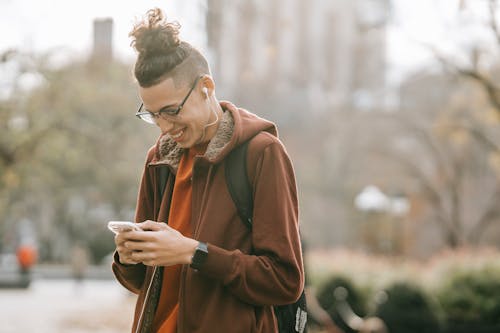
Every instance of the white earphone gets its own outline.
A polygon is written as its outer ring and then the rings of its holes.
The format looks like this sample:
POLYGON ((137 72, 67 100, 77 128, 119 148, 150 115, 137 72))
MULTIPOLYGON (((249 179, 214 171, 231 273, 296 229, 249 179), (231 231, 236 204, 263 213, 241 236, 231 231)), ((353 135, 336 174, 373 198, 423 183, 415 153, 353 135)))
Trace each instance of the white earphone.
POLYGON ((200 138, 200 142, 202 142, 204 138, 206 133, 206 129, 214 125, 219 121, 219 117, 217 113, 210 104, 210 100, 207 98, 209 97, 208 92, 208 88, 203 86, 202 91, 205 95, 207 99, 206 101, 208 106, 210 110, 215 116, 215 120, 211 122, 210 121, 210 113, 207 120, 207 124, 204 126, 203 131, 202 137, 200 138))

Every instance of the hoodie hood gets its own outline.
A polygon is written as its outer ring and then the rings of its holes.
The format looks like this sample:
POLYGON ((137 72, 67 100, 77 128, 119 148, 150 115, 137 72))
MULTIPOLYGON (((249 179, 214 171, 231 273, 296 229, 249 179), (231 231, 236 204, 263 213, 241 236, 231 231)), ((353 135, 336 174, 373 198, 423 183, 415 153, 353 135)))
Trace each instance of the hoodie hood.
MULTIPOLYGON (((216 164, 221 162, 232 150, 253 137, 262 131, 265 131, 277 137, 278 137, 277 127, 273 123, 243 109, 238 108, 230 102, 221 101, 220 104, 224 112, 218 125, 218 129, 208 145, 205 153, 202 157, 211 163, 216 164)), ((178 144, 167 135, 162 135, 158 140, 155 147, 155 156, 149 165, 168 164, 176 171, 185 148, 181 148, 178 144)))

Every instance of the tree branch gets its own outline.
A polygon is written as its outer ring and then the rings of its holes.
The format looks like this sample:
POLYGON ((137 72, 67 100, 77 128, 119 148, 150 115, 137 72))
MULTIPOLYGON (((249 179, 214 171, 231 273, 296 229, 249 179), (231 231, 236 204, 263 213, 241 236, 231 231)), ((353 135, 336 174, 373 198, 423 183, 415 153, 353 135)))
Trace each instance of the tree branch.
POLYGON ((445 68, 455 73, 471 79, 475 81, 485 89, 488 95, 490 102, 497 112, 500 114, 500 90, 491 80, 474 69, 468 69, 462 68, 457 65, 452 63, 439 53, 435 48, 431 46, 430 49, 434 54, 436 58, 443 66, 445 68))
POLYGON ((418 140, 418 143, 422 145, 430 154, 433 157, 439 171, 443 176, 445 181, 448 183, 455 177, 455 171, 453 167, 449 168, 449 162, 450 156, 446 157, 444 153, 438 147, 434 141, 432 136, 429 132, 429 130, 427 130, 421 126, 417 126, 417 122, 411 119, 396 116, 393 119, 397 120, 400 124, 406 128, 412 133, 413 133, 418 140))
POLYGON ((466 130, 479 142, 485 147, 489 150, 500 152, 500 146, 486 135, 487 134, 483 132, 479 129, 468 125, 462 124, 458 126, 466 130))
POLYGON ((474 80, 483 87, 486 91, 489 97, 491 103, 494 107, 496 111, 500 114, 500 95, 499 97, 500 92, 498 88, 489 79, 482 75, 478 72, 473 70, 463 69, 456 67, 458 73, 470 78, 474 80))
POLYGON ((485 230, 491 223, 495 221, 495 217, 496 218, 500 216, 500 210, 498 206, 498 203, 500 199, 500 188, 497 188, 497 190, 490 199, 489 203, 488 208, 483 214, 478 221, 475 226, 471 231, 469 235, 469 239, 473 242, 477 244, 485 230))
POLYGON ((378 150, 377 153, 381 155, 391 159, 403 166, 404 168, 410 175, 419 180, 419 182, 423 189, 424 193, 424 197, 434 208, 434 212, 436 216, 442 223, 442 225, 446 233, 454 233, 453 227, 446 216, 444 208, 442 204, 442 200, 438 190, 433 187, 432 183, 423 173, 417 166, 408 159, 403 157, 399 154, 382 150, 378 150))
POLYGON ((497 0, 490 0, 489 5, 490 25, 491 28, 494 34, 498 44, 500 45, 500 33, 497 22, 495 17, 497 4, 497 0))

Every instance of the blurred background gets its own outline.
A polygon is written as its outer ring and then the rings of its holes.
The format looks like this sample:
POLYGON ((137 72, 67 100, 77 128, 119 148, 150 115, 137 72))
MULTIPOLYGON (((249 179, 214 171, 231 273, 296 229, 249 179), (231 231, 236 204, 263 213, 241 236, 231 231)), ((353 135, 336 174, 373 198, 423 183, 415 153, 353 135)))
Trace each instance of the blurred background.
MULTIPOLYGON (((134 57, 128 36, 135 19, 154 6, 164 9, 169 19, 181 23, 181 36, 207 54, 217 85, 217 95, 276 123, 294 164, 299 188, 301 232, 305 242, 307 271, 320 304, 345 332, 364 331, 354 320, 381 317, 389 332, 500 332, 500 323, 500 113, 500 5, 494 0, 305 0, 71 1, 0 0, 0 332, 24 332, 47 327, 46 332, 121 332, 129 330, 134 301, 112 278, 110 267, 114 236, 106 229, 107 220, 133 220, 137 188, 147 150, 155 141, 159 132, 133 117, 139 100, 132 74, 134 57)), ((324 330, 313 317, 312 331, 324 330)))

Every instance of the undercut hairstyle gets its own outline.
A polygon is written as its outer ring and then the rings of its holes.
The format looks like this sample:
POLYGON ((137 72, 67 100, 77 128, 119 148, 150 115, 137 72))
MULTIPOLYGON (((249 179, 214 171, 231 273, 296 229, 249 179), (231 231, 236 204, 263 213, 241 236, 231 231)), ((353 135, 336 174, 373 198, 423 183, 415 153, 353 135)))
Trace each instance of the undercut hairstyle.
POLYGON ((207 60, 198 50, 188 43, 180 40, 179 36, 180 24, 176 22, 167 22, 166 17, 160 8, 155 8, 149 10, 140 22, 135 24, 129 35, 132 39, 131 46, 139 53, 134 68, 134 74, 140 86, 144 88, 150 87, 168 78, 172 78, 176 88, 192 84, 197 77, 205 74, 210 75, 210 71, 207 60))

